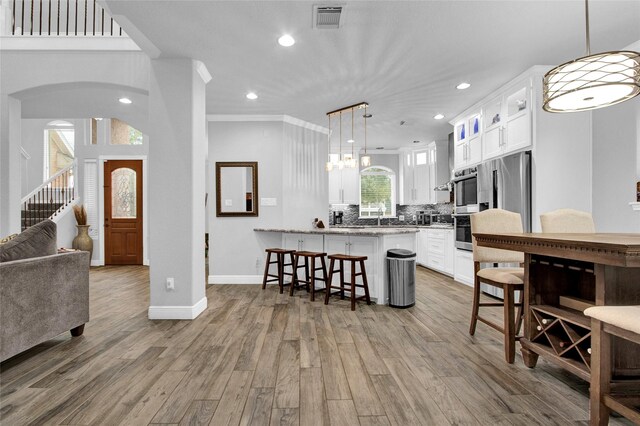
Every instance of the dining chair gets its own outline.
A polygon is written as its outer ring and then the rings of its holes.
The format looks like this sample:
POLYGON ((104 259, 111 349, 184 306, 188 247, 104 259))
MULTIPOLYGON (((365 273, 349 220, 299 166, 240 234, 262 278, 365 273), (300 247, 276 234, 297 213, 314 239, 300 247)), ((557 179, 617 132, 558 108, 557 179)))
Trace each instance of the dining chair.
MULTIPOLYGON (((477 246, 475 237, 473 237, 474 283, 471 321, 469 333, 474 336, 478 320, 505 334, 504 339, 505 358, 508 363, 513 363, 515 358, 515 349, 516 335, 520 328, 522 320, 523 292, 524 288, 524 253, 477 246), (504 302, 480 302, 481 284, 485 284, 503 289, 504 294, 504 302), (497 307, 502 305, 504 312, 504 317, 502 326, 491 321, 479 315, 479 307, 497 307), (521 267, 482 267, 483 264, 499 264, 501 263, 517 263, 521 267), (515 291, 519 291, 519 303, 514 302, 515 291), (514 317, 514 311, 517 306, 518 312, 514 317)), ((520 214, 500 209, 490 209, 479 213, 475 213, 470 216, 472 235, 478 233, 523 233, 523 227, 520 214)))
POLYGON ((543 233, 595 233, 595 225, 591 214, 586 212, 572 209, 560 209, 545 213, 540 215, 540 220, 543 233))
POLYGON ((595 306, 585 310, 584 315, 591 317, 591 348, 590 411, 590 426, 608 425, 611 411, 615 411, 636 424, 640 424, 640 410, 636 407, 640 406, 640 396, 637 392, 638 386, 632 387, 624 387, 620 380, 616 379, 617 389, 612 391, 612 350, 614 345, 613 336, 640 345, 640 306, 595 306))

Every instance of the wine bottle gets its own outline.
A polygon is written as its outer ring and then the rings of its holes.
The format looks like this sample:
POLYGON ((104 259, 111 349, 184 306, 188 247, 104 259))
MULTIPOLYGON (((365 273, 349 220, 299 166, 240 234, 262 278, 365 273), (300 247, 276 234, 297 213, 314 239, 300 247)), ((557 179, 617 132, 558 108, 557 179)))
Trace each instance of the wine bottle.
POLYGON ((545 318, 541 320, 541 323, 544 325, 550 324, 553 320, 554 319, 549 318, 545 318))
POLYGON ((588 349, 587 347, 587 353, 590 354, 592 353, 590 346, 588 349))
POLYGON ((539 331, 542 331, 543 329, 544 328, 540 325, 539 325, 535 328, 539 331))
POLYGON ((565 341, 560 341, 559 343, 559 347, 561 348, 565 348, 571 345, 573 343, 565 341))

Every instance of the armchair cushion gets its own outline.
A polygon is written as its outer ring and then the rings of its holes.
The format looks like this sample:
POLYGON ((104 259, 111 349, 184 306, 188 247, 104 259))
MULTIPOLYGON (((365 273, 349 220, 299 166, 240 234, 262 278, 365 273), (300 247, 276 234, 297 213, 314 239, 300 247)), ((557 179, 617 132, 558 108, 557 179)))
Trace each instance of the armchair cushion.
POLYGON ((594 307, 588 308, 584 311, 585 315, 628 331, 638 334, 640 334, 640 306, 598 306, 594 307))

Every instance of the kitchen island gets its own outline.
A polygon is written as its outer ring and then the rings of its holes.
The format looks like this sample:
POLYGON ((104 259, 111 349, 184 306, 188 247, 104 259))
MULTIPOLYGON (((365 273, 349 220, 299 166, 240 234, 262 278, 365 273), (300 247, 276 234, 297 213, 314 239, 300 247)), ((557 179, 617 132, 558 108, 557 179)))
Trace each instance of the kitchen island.
POLYGON ((367 256, 365 264, 371 298, 380 304, 388 304, 388 290, 386 266, 386 250, 397 248, 407 249, 416 252, 416 244, 418 228, 412 227, 342 227, 338 228, 304 229, 255 228, 254 231, 259 232, 282 233, 282 248, 298 250, 325 252, 329 254, 343 254, 367 256))

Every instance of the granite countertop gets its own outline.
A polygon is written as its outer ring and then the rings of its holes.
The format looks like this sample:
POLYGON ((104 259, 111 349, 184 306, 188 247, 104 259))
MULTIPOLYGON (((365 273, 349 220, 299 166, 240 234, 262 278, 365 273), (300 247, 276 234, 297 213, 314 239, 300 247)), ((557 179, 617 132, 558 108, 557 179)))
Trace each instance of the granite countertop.
POLYGON ((259 232, 275 232, 290 233, 313 234, 326 234, 347 235, 370 236, 378 236, 416 233, 420 231, 416 226, 394 227, 383 226, 379 227, 375 226, 369 226, 365 227, 362 227, 342 227, 338 228, 334 227, 318 229, 292 229, 270 228, 254 228, 254 231, 259 232))

